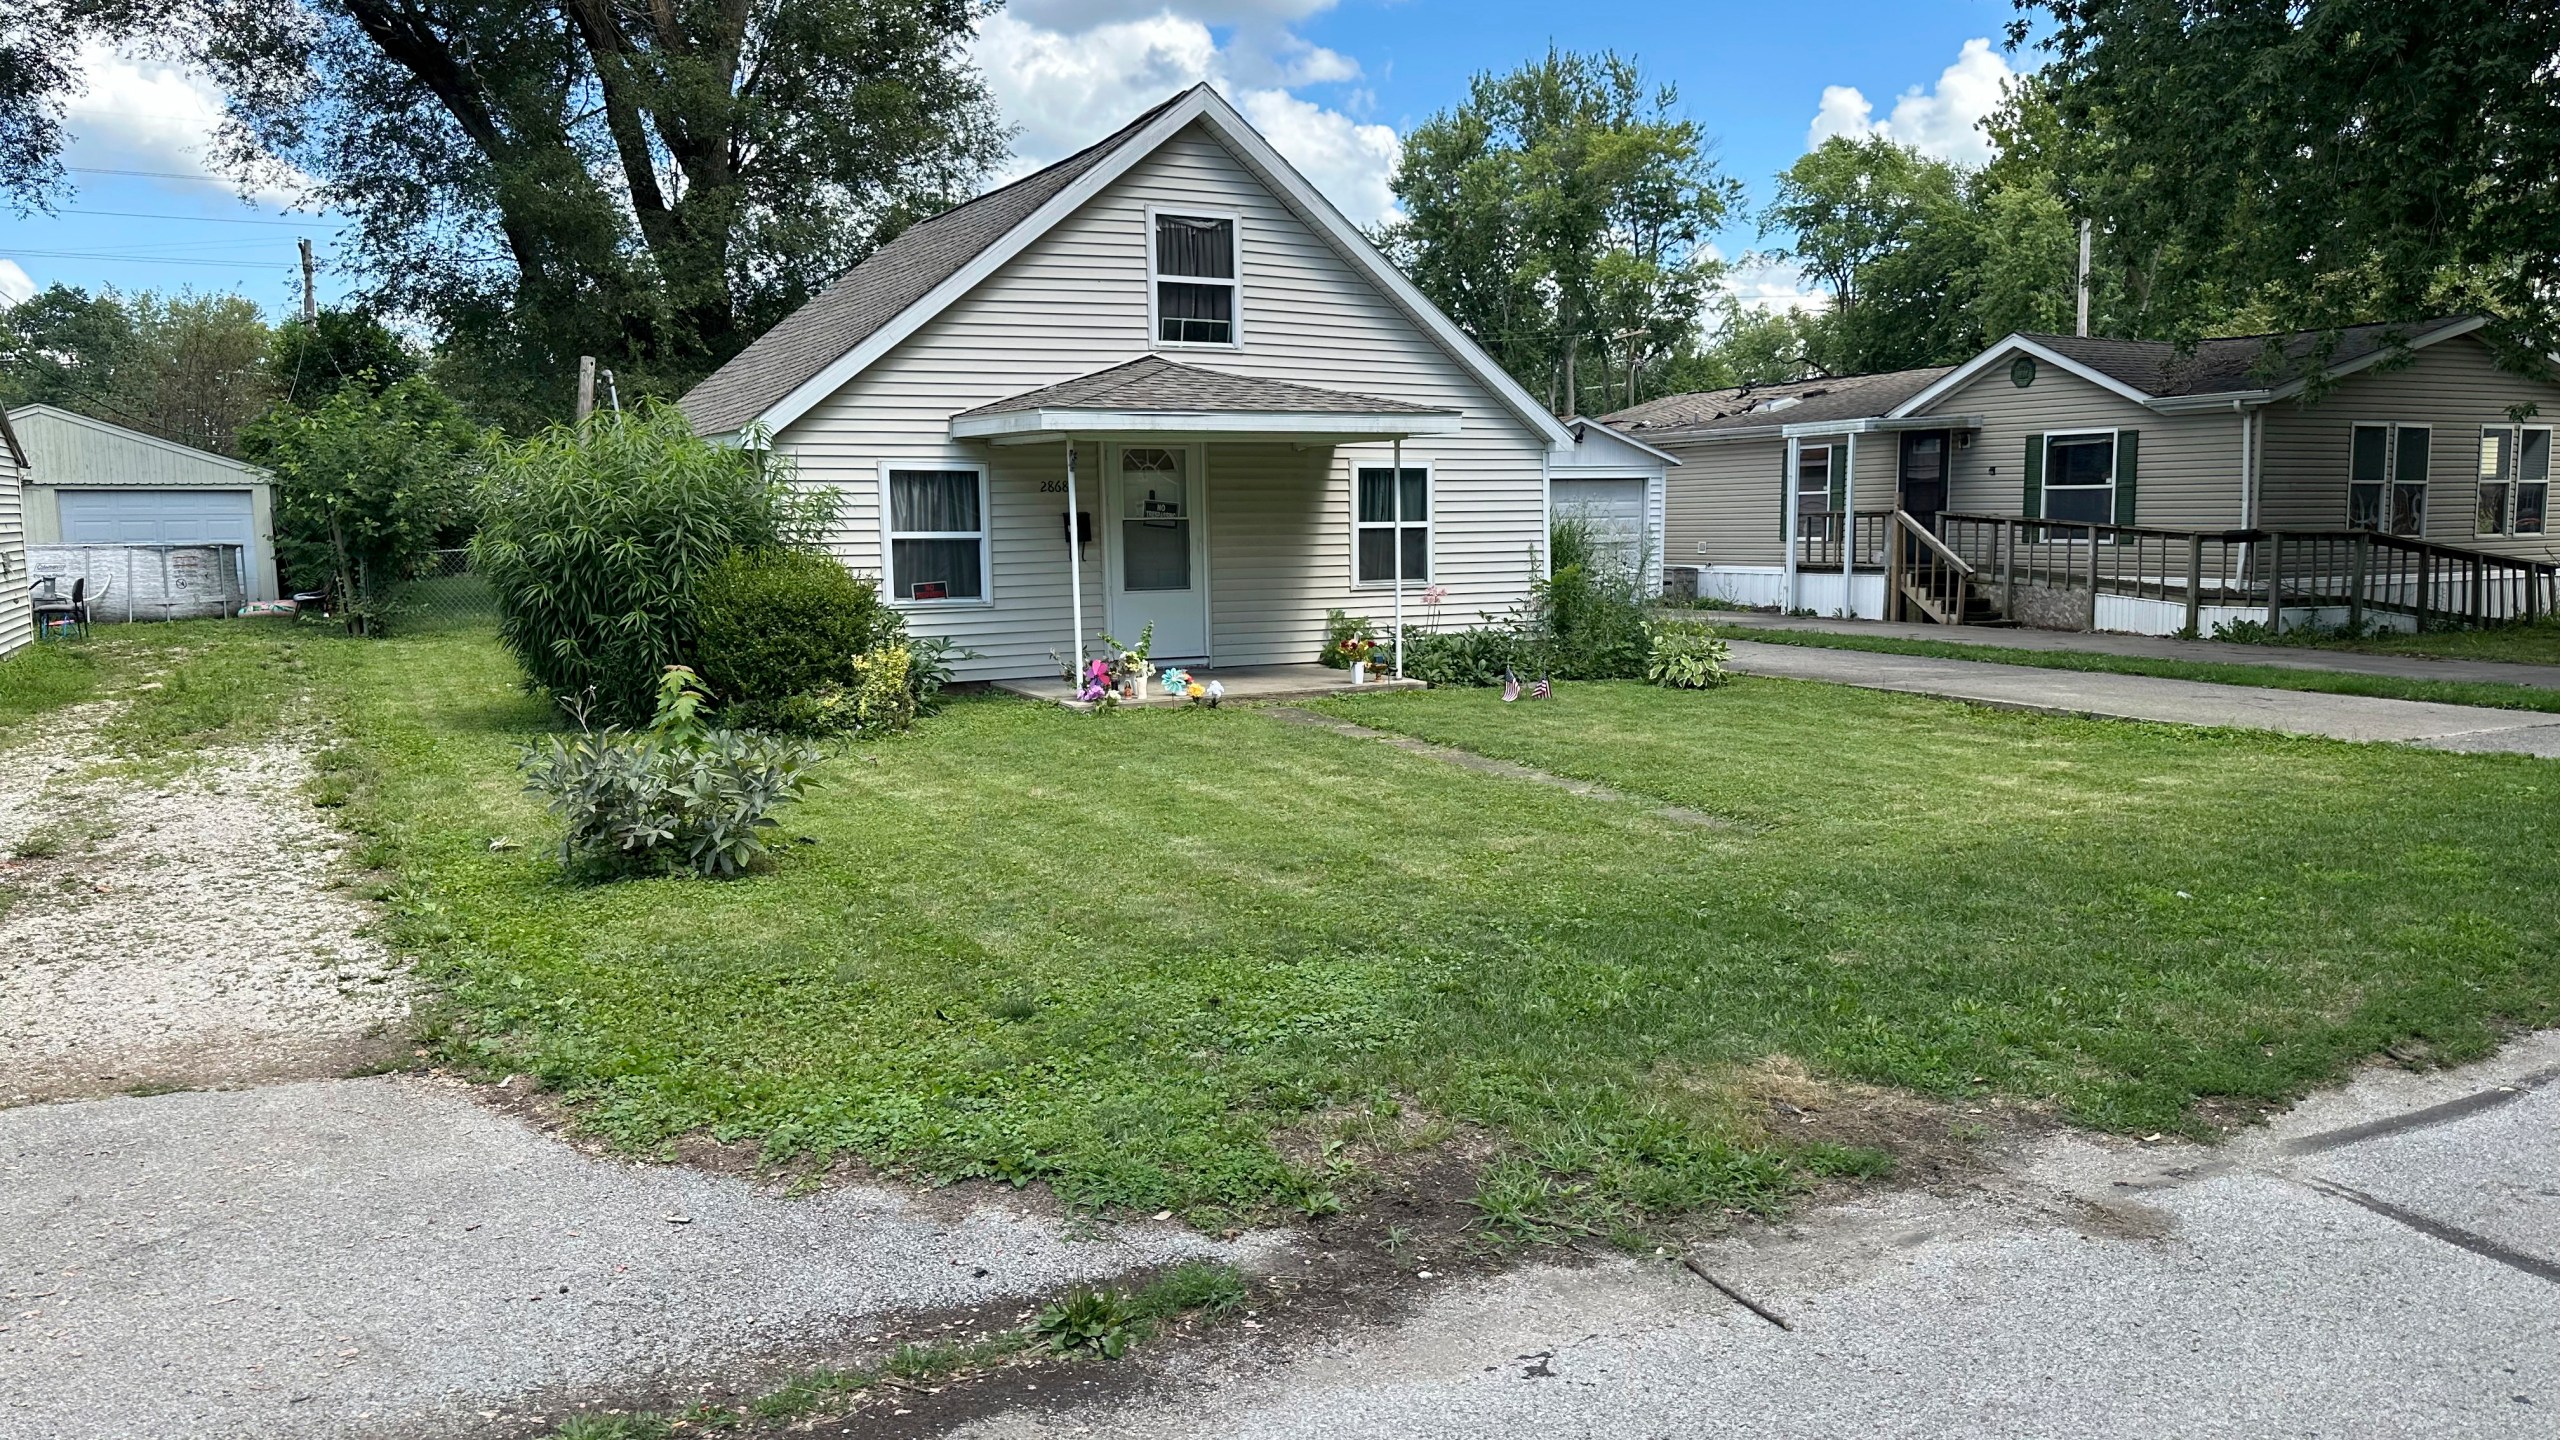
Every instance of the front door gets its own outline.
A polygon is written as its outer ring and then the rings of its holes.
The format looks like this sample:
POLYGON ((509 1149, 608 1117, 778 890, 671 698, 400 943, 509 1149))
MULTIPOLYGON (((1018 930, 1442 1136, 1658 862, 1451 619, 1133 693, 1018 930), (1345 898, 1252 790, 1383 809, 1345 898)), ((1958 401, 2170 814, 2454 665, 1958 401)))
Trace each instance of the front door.
POLYGON ((1110 634, 1125 645, 1135 645, 1148 624, 1154 625, 1151 653, 1156 660, 1198 661, 1209 658, 1207 557, 1199 452, 1192 447, 1131 445, 1110 450, 1107 507, 1112 523, 1108 539, 1106 616, 1110 634))
POLYGON ((1948 432, 1904 432, 1901 437, 1899 506, 1935 534, 1938 513, 1945 507, 1947 496, 1948 432))

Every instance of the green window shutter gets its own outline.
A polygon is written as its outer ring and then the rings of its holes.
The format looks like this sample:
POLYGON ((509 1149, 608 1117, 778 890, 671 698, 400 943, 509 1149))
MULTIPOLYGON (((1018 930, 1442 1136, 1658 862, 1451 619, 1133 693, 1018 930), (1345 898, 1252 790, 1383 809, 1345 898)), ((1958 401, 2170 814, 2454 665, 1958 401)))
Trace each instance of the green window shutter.
POLYGON ((2121 526, 2136 525, 2139 434, 2135 429, 2120 430, 2117 435, 2116 478, 2114 497, 2114 524, 2121 526))
POLYGON ((2041 517, 2042 490, 2045 455, 2045 434, 2033 433, 2025 436, 2024 467, 2024 490, 2021 514, 2030 517, 2041 517))
POLYGON ((1830 509, 1835 513, 1844 509, 1846 486, 1848 479, 1849 449, 1844 445, 1836 445, 1831 449, 1830 486, 1828 501, 1830 509))

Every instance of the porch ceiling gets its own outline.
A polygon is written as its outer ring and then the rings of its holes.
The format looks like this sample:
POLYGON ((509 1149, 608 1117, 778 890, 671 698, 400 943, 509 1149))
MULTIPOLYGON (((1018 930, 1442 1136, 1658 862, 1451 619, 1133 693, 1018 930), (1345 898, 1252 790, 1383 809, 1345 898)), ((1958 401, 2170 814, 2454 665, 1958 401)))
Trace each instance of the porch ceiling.
POLYGON ((953 439, 1024 443, 1078 436, 1183 434, 1237 438, 1267 437, 1305 443, 1326 440, 1366 440, 1459 433, 1462 417, 1458 411, 1363 394, 1205 369, 1150 356, 959 413, 949 421, 953 439))

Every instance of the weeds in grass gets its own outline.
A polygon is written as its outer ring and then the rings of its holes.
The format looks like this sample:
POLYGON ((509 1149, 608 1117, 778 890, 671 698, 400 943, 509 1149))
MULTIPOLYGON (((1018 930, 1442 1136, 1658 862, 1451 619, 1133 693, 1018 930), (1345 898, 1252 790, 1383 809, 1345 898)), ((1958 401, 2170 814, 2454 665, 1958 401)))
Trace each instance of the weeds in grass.
POLYGON ((1089 1350, 1112 1360, 1120 1357, 1136 1337, 1132 1332, 1142 1322, 1126 1296, 1115 1290, 1092 1289, 1072 1292, 1039 1312, 1033 1327, 1051 1349, 1063 1353, 1089 1350))
POLYGON ((88 645, 65 641, 28 645, 0 662, 0 736, 6 736, 16 724, 88 699, 98 689, 99 662, 88 645))
POLYGON ((22 837, 13 849, 14 858, 21 860, 38 860, 56 858, 68 848, 69 840, 62 828, 53 824, 33 829, 22 837))

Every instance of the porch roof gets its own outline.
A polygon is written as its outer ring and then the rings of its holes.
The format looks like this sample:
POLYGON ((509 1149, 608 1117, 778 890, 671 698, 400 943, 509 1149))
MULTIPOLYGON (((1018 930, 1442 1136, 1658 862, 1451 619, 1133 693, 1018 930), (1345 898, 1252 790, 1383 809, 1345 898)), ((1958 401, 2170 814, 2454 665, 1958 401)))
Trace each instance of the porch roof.
POLYGON ((1462 412, 1358 393, 1207 369, 1149 356, 958 413, 949 421, 952 438, 1025 441, 1111 434, 1185 434, 1282 437, 1294 439, 1377 439, 1459 433, 1462 412))

